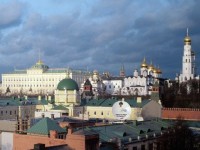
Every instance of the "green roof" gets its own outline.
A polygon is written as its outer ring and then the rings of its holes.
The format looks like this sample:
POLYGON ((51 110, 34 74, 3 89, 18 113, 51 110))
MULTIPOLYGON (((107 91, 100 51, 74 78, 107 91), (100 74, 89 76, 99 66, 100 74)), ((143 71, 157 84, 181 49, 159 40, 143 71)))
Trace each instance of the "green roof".
POLYGON ((58 83, 57 89, 60 90, 77 90, 78 91, 79 90, 78 85, 76 82, 77 81, 73 81, 75 80, 68 78, 66 78, 62 80, 58 83))
POLYGON ((16 106, 31 105, 48 105, 49 101, 48 101, 45 99, 38 100, 37 98, 28 98, 27 100, 23 97, 19 98, 15 97, 16 98, 12 97, 14 98, 0 99, 0 106, 16 106))
POLYGON ((31 67, 31 69, 48 69, 49 68, 46 64, 45 66, 41 60, 39 60, 36 64, 31 67))
POLYGON ((50 134, 50 130, 55 130, 59 133, 66 133, 66 130, 62 128, 53 120, 49 118, 44 118, 37 123, 27 130, 27 133, 35 134, 44 135, 48 135, 50 134))
POLYGON ((171 126, 170 123, 167 124, 162 121, 158 120, 158 121, 151 120, 153 121, 146 121, 134 123, 135 122, 129 123, 117 124, 102 126, 92 127, 88 127, 83 130, 92 131, 99 134, 100 140, 102 142, 108 142, 112 139, 120 139, 123 143, 129 142, 129 138, 133 139, 131 140, 134 141, 138 141, 138 137, 139 135, 141 139, 145 139, 147 135, 151 137, 155 136, 153 135, 155 134, 159 136, 160 135, 162 130, 163 130, 163 125, 161 124, 165 124, 164 130, 171 126))
MULTIPOLYGON (((86 105, 87 106, 95 106, 108 107, 112 107, 115 102, 119 101, 121 100, 113 99, 98 99, 100 100, 96 99, 92 99, 94 100, 90 100, 86 105)), ((142 101, 141 103, 137 103, 137 100, 133 99, 128 99, 124 101, 126 102, 132 107, 142 107, 148 103, 151 101, 149 100, 142 100, 142 101)))
POLYGON ((53 106, 55 107, 50 110, 66 110, 64 111, 69 112, 69 109, 62 105, 57 105, 59 106, 53 106))

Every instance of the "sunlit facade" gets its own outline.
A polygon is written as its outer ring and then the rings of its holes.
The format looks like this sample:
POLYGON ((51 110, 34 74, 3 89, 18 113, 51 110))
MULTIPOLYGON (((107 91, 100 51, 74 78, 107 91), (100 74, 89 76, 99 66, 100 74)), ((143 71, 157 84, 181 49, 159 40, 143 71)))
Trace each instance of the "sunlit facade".
POLYGON ((90 76, 90 72, 81 70, 75 70, 68 68, 50 68, 46 65, 40 60, 37 63, 30 68, 25 70, 14 70, 13 72, 5 74, 2 74, 2 93, 4 94, 8 93, 13 94, 25 94, 29 95, 34 94, 53 94, 59 82, 60 81, 65 78, 70 78, 76 81, 79 86, 82 82, 83 84, 84 79, 89 77, 90 76))

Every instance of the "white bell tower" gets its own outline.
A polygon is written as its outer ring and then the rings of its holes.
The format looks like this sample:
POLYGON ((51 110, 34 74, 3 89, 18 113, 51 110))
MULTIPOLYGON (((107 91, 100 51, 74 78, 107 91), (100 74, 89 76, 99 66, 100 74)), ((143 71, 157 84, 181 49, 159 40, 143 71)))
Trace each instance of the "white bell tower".
POLYGON ((188 80, 194 79, 195 73, 195 66, 194 61, 195 63, 195 57, 194 53, 191 48, 191 39, 188 34, 188 27, 187 30, 187 34, 185 38, 184 39, 184 49, 182 61, 182 72, 179 77, 180 84, 182 82, 184 82, 188 80))

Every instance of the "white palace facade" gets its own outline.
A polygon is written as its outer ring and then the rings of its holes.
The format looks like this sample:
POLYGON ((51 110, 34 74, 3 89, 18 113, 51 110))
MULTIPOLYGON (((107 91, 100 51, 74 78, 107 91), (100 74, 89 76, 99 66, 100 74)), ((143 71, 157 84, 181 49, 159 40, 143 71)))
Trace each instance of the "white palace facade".
POLYGON ((84 80, 84 79, 89 77, 90 76, 90 72, 81 70, 75 70, 68 68, 50 68, 46 65, 40 60, 35 64, 32 67, 25 70, 14 70, 12 73, 2 74, 2 94, 6 94, 10 93, 11 94, 25 94, 29 95, 40 94, 53 94, 55 89, 56 89, 58 84, 62 79, 66 78, 70 78, 74 80, 78 83, 79 87, 84 80))

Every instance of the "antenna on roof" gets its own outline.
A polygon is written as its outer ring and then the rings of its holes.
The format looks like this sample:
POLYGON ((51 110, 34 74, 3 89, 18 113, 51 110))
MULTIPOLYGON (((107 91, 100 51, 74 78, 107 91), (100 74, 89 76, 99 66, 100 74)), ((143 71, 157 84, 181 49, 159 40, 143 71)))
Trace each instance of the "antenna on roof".
POLYGON ((41 52, 39 48, 39 62, 41 59, 41 52))
POLYGON ((188 27, 187 29, 187 37, 188 35, 188 27))

